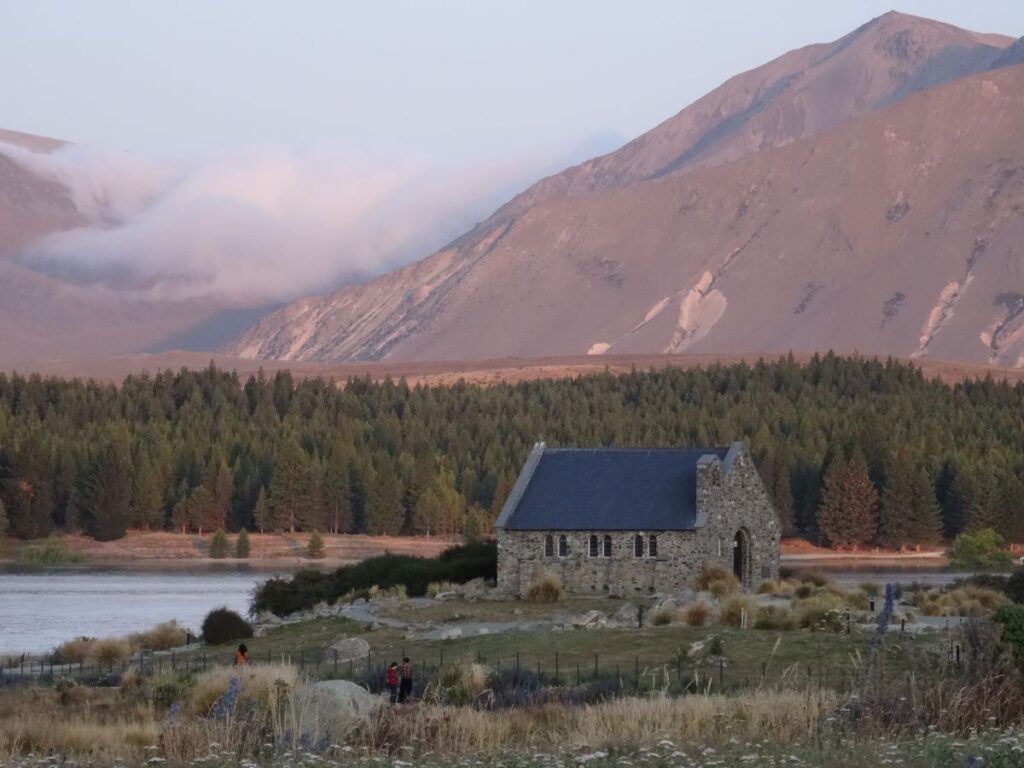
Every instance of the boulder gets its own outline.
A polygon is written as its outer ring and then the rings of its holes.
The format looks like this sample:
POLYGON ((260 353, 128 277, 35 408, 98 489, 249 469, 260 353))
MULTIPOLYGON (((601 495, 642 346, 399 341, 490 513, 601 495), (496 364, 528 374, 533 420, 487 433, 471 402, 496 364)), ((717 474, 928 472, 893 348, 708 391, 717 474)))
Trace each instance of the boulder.
POLYGON ((612 614, 612 621, 626 627, 634 627, 638 626, 639 618, 639 608, 636 604, 630 603, 625 603, 612 614))
POLYGON ((456 591, 468 600, 478 599, 486 594, 489 590, 484 578, 480 577, 457 586, 456 591))
POLYGON ((608 620, 606 615, 600 611, 593 610, 586 613, 570 618, 568 623, 575 628, 584 628, 588 629, 601 627, 606 625, 608 620))
POLYGON ((337 661, 344 662, 365 659, 368 657, 371 649, 369 643, 364 639, 357 637, 347 637, 338 640, 329 647, 328 658, 333 660, 335 651, 337 654, 337 661))
POLYGON ((441 640, 452 640, 462 636, 462 629, 457 627, 450 627, 442 630, 439 636, 441 640))
POLYGON ((355 727, 368 724, 375 709, 383 704, 382 698, 374 695, 355 683, 343 680, 327 680, 304 686, 296 691, 294 702, 297 729, 302 740, 312 744, 325 741, 337 742, 343 740, 355 727))

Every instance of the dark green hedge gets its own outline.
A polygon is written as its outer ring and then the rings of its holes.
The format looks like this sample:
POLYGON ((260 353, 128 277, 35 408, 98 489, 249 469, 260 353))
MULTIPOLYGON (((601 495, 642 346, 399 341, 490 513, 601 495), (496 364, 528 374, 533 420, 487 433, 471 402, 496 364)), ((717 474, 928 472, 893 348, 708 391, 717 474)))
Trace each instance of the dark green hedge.
POLYGON ((476 578, 495 579, 497 571, 497 548, 493 540, 452 547, 435 559, 387 554, 327 573, 309 570, 299 572, 289 579, 276 578, 269 580, 256 589, 253 602, 253 612, 269 611, 280 616, 311 608, 321 602, 332 604, 344 595, 373 587, 388 588, 403 584, 409 597, 424 596, 430 583, 445 581, 464 583, 476 578))

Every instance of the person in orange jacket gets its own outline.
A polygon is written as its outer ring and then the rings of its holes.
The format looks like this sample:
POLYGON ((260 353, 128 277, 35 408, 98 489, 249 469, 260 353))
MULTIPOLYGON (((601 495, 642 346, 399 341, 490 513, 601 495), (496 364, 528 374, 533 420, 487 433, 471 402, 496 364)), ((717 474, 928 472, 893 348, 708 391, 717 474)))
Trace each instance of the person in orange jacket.
POLYGON ((234 654, 234 666, 245 666, 248 661, 248 650, 246 645, 242 642, 238 647, 234 654))

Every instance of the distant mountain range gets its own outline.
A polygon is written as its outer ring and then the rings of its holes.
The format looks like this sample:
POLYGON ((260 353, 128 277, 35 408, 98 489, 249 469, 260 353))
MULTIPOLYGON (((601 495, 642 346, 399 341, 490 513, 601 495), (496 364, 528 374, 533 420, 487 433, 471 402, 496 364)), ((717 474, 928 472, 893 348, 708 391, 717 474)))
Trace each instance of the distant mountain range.
POLYGON ((832 43, 807 46, 731 79, 660 125, 617 150, 539 180, 445 248, 398 271, 279 307, 241 307, 211 298, 186 301, 128 299, 40 271, 18 257, 38 237, 90 223, 61 183, 36 175, 4 151, 4 144, 44 153, 62 147, 62 142, 0 130, 0 365, 98 357, 181 348, 212 349, 231 357, 317 362, 459 360, 476 358, 683 353, 766 353, 836 350, 1024 367, 1024 76, 1024 39, 976 33, 926 19, 889 12, 832 43))
POLYGON ((319 361, 459 359, 485 357, 621 353, 853 351, 1012 365, 1024 364, 1024 86, 1024 41, 971 32, 930 20, 889 12, 830 44, 811 45, 739 75, 624 147, 535 183, 469 232, 430 257, 371 281, 292 303, 265 317, 222 351, 243 357, 319 361))

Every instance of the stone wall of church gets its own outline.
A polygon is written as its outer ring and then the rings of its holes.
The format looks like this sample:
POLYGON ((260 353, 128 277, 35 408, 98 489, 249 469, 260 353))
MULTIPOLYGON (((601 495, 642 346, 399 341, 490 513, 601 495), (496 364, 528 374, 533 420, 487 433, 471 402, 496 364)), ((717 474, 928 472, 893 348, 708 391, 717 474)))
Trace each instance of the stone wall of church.
POLYGON ((650 594, 671 594, 693 586, 694 578, 706 564, 716 563, 733 571, 735 543, 744 548, 743 579, 746 588, 756 588, 762 580, 778 578, 780 531, 779 520, 760 478, 745 449, 730 457, 727 472, 717 456, 698 465, 697 495, 698 527, 691 531, 561 531, 557 529, 532 531, 498 530, 498 587, 510 595, 524 595, 531 584, 547 572, 557 577, 569 593, 583 595, 636 596, 650 594), (643 554, 638 556, 635 543, 637 534, 643 537, 643 554), (591 556, 591 536, 597 537, 597 556, 591 556), (605 556, 604 537, 610 537, 611 556, 605 556), (651 536, 656 540, 657 555, 651 557, 651 536), (565 553, 560 556, 560 538, 565 536, 565 553), (546 539, 551 536, 551 549, 547 550, 546 539))

